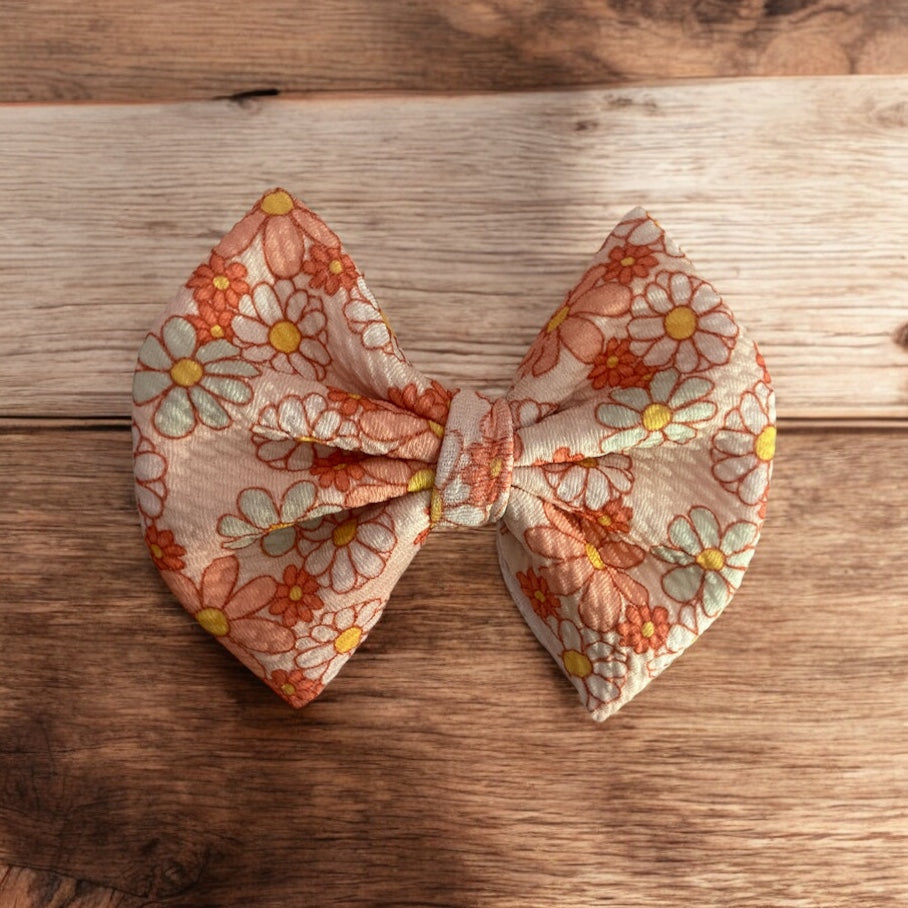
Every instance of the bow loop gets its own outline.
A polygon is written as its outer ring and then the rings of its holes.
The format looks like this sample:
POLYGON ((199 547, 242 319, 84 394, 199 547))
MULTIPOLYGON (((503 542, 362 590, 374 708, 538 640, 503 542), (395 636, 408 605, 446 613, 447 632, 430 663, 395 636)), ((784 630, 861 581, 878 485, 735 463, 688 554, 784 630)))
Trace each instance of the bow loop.
POLYGON ((433 523, 437 525, 474 527, 495 522, 503 515, 509 499, 514 461, 514 431, 508 402, 503 398, 492 400, 475 391, 459 390, 453 396, 435 473, 435 487, 433 491, 433 523))

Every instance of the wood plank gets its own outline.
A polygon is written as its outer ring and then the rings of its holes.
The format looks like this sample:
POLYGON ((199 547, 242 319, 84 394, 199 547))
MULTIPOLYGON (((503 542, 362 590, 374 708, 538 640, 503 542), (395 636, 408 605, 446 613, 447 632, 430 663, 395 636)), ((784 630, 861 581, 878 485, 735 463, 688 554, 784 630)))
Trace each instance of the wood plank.
POLYGON ((908 473, 904 432, 782 432, 770 516, 750 574, 727 615, 667 674, 603 727, 595 727, 512 607, 498 575, 491 530, 438 533, 404 576, 379 627, 321 699, 295 714, 194 626, 166 590, 145 554, 132 508, 128 431, 117 429, 11 431, 0 437, 0 536, 6 556, 0 562, 0 859, 96 882, 158 904, 189 905, 485 905, 667 904, 740 906, 891 905, 908 902, 908 612, 899 606, 908 599, 908 473))
POLYGON ((30 868, 5 866, 0 863, 0 903, 6 908, 139 908, 140 899, 103 887, 99 887, 90 882, 30 868))
POLYGON ((903 279, 908 238, 908 109, 903 102, 908 77, 742 80, 628 89, 500 95, 117 106, 0 108, 0 266, 4 279, 4 328, 0 341, 0 416, 127 416, 131 373, 140 340, 162 306, 218 239, 269 185, 282 184, 298 193, 340 233, 394 322, 402 343, 417 365, 450 384, 503 387, 534 336, 619 217, 636 203, 648 206, 719 288, 763 348, 777 381, 782 419, 904 419, 908 411, 906 306, 896 288, 903 279))
POLYGON ((74 5, 63 0, 7 4, 0 42, 0 97, 16 101, 96 99, 108 100, 208 98, 264 88, 293 92, 390 89, 477 90, 548 87, 699 76, 790 75, 905 72, 908 67, 908 5, 905 1, 841 0, 835 3, 806 0, 724 0, 646 0, 552 0, 530 3, 507 0, 479 0, 453 4, 435 0, 402 3, 395 0, 316 0, 300 5, 279 1, 256 4, 254 18, 241 0, 222 0, 215 16, 208 6, 183 0, 165 0, 149 6, 97 0, 74 5))

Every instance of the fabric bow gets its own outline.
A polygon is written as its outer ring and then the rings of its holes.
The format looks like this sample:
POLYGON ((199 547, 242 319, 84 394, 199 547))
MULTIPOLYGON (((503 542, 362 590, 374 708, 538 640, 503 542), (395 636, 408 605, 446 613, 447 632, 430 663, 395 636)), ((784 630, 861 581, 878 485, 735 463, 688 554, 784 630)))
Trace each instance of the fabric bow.
POLYGON ((281 188, 266 193, 196 270, 140 348, 133 386, 136 493, 147 546, 170 588, 198 623, 294 707, 301 707, 319 694, 374 627, 397 580, 433 528, 495 524, 501 572, 521 615, 573 684, 595 720, 605 719, 639 692, 703 632, 728 604, 752 557, 765 511, 775 439, 773 390, 762 358, 713 288, 641 208, 621 220, 532 345, 505 396, 495 399, 470 390, 448 390, 413 367, 340 240, 318 217, 281 188))

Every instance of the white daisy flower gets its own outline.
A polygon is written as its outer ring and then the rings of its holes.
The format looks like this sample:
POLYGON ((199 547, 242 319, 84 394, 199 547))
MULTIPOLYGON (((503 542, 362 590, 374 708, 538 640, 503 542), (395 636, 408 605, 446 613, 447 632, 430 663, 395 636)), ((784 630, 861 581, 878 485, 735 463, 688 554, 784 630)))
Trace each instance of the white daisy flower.
POLYGON ((374 599, 369 601, 343 608, 335 612, 326 611, 322 613, 320 623, 311 628, 308 635, 298 642, 299 653, 296 658, 296 665, 305 671, 306 676, 325 685, 334 678, 344 664, 363 641, 381 616, 383 605, 382 600, 374 599))
POLYGON ((167 469, 167 462, 150 440, 143 436, 134 424, 132 428, 136 499, 139 511, 147 518, 153 520, 161 515, 167 494, 167 488, 164 480, 167 469))
POLYGON ((643 359, 646 364, 656 367, 672 365, 683 373, 698 371, 727 362, 739 331, 728 309, 710 284, 683 272, 662 271, 645 289, 643 295, 635 298, 631 311, 633 317, 628 326, 632 352, 643 359))
POLYGON ((745 391, 738 405, 729 412, 722 428, 712 441, 711 454, 713 462, 712 473, 724 488, 738 496, 745 504, 754 505, 764 499, 769 487, 776 440, 775 412, 773 393, 770 387, 760 381, 752 390, 745 391))
POLYGON ((175 315, 165 322, 160 337, 149 333, 139 352, 139 367, 133 377, 133 399, 138 406, 158 399, 153 418, 154 427, 163 435, 170 438, 180 438, 192 432, 199 421, 213 429, 223 429, 232 422, 222 402, 245 404, 253 397, 251 387, 245 379, 259 373, 254 366, 239 359, 239 349, 223 339, 199 346, 195 329, 187 319, 175 315))
POLYGON ((280 280, 273 287, 266 283, 258 284, 251 294, 241 298, 232 326, 237 343, 243 348, 243 357, 252 362, 269 364, 271 368, 284 373, 294 372, 307 378, 324 379, 331 358, 326 348, 324 336, 326 319, 319 299, 296 287, 290 281, 280 280))
POLYGON ((661 560, 674 565, 662 578, 662 587, 666 594, 681 603, 700 601, 707 616, 713 618, 721 612, 740 584, 746 569, 753 555, 758 533, 758 525, 745 521, 734 522, 722 530, 714 513, 705 507, 694 507, 687 516, 681 515, 673 519, 668 528, 668 534, 672 544, 653 547, 652 554, 661 560))
POLYGON ((596 420, 613 432, 599 443, 603 453, 622 450, 633 446, 648 447, 670 442, 685 444, 697 435, 697 424, 704 423, 716 415, 717 405, 707 398, 715 386, 706 378, 688 377, 682 378, 676 370, 670 369, 655 375, 648 388, 619 389, 612 392, 612 401, 600 404, 595 411, 596 420))
POLYGON ((315 485, 306 481, 301 481, 291 486, 286 492, 280 505, 277 505, 270 492, 261 488, 244 489, 237 498, 237 506, 241 516, 233 515, 222 516, 218 523, 218 533, 227 539, 222 545, 226 548, 243 548, 261 540, 262 550, 270 556, 277 557, 285 554, 293 548, 297 537, 297 524, 310 509, 315 497, 315 485))

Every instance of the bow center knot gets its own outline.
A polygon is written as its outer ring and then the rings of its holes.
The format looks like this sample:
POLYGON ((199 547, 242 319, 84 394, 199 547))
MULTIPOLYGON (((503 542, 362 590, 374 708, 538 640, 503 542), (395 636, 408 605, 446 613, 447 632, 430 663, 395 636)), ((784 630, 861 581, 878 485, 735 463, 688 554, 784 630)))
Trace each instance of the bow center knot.
POLYGON ((458 390, 453 394, 435 473, 435 485, 432 496, 431 517, 433 525, 462 526, 475 527, 498 521, 506 509, 510 492, 514 457, 514 432, 509 405, 504 398, 492 400, 479 393, 468 390, 458 390))

